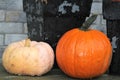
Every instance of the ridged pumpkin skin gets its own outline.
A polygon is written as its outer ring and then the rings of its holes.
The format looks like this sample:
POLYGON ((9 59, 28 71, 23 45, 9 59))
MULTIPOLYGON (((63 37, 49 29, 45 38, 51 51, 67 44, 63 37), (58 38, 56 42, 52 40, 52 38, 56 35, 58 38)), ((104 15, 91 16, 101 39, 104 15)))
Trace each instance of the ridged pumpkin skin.
POLYGON ((4 67, 9 73, 21 75, 28 75, 32 76, 37 75, 39 76, 44 74, 51 70, 52 67, 54 62, 54 54, 53 50, 49 44, 44 42, 40 42, 32 41, 27 42, 27 46, 26 44, 26 40, 22 40, 22 41, 12 43, 9 45, 8 46, 5 50, 2 57, 2 62, 4 67))
POLYGON ((110 42, 105 34, 97 30, 91 30, 93 29, 86 31, 80 30, 79 28, 75 28, 65 33, 59 41, 57 45, 56 52, 56 56, 57 62, 61 70, 68 75, 72 77, 79 78, 91 78, 99 76, 106 72, 110 64, 112 56, 112 47, 110 43, 110 42))

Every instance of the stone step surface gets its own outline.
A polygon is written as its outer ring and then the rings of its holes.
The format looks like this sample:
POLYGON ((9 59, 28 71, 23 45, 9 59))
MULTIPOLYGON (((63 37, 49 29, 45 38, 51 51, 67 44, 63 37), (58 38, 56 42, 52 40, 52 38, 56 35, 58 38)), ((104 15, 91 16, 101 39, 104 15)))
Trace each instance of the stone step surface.
MULTIPOLYGON (((73 78, 64 74, 60 69, 53 69, 46 74, 41 76, 21 76, 10 74, 7 72, 5 70, 2 65, 1 58, 0 61, 0 80, 89 80, 89 79, 79 79, 73 78)), ((109 74, 104 74, 101 76, 96 78, 90 79, 90 80, 120 80, 120 76, 108 75, 109 74)))

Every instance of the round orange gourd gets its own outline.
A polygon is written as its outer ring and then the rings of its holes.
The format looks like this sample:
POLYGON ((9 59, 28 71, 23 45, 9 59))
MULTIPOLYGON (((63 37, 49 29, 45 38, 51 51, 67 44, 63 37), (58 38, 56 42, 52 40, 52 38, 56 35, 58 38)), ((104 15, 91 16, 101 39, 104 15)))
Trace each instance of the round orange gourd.
POLYGON ((44 74, 51 70, 52 67, 54 62, 54 54, 53 50, 49 44, 44 42, 29 41, 31 40, 27 39, 25 39, 27 40, 24 40, 17 42, 12 43, 9 45, 8 46, 5 50, 2 57, 2 63, 4 67, 9 73, 21 75, 28 75, 32 76, 37 75, 39 76, 44 74))
POLYGON ((58 65, 63 72, 68 75, 75 78, 93 78, 101 75, 106 72, 110 64, 112 56, 112 47, 109 40, 105 34, 97 30, 89 29, 88 31, 87 27, 96 19, 96 15, 93 15, 92 17, 88 19, 88 21, 84 23, 81 29, 77 28, 71 30, 67 32, 62 36, 57 45, 56 52, 56 57, 58 65), (89 22, 90 20, 90 24, 89 22), (87 26, 86 24, 87 22, 87 26))

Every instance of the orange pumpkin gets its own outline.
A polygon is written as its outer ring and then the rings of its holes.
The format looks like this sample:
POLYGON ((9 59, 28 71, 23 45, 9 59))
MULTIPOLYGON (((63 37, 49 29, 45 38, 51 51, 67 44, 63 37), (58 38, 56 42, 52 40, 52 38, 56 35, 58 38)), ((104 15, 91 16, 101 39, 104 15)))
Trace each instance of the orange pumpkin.
POLYGON ((49 44, 44 42, 29 41, 31 40, 29 39, 25 39, 27 40, 24 40, 17 42, 12 43, 9 45, 8 46, 5 50, 2 57, 2 63, 4 67, 9 73, 21 75, 28 75, 32 76, 37 75, 39 76, 44 74, 51 70, 52 67, 54 62, 54 54, 53 50, 49 44))
POLYGON ((109 40, 105 34, 97 30, 91 29, 87 29, 92 23, 96 18, 96 15, 94 15, 88 19, 83 25, 81 28, 82 29, 76 28, 71 30, 67 32, 62 36, 57 45, 56 52, 56 57, 58 65, 63 72, 68 75, 72 77, 79 78, 93 78, 101 75, 106 72, 110 64, 112 56, 112 47, 109 40), (86 24, 87 22, 87 26, 86 24))

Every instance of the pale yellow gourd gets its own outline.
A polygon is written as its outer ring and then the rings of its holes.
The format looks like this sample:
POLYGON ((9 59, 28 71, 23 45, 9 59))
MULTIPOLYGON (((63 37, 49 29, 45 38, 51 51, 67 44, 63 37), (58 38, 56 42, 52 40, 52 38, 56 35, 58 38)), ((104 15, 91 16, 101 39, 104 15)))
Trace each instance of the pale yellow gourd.
POLYGON ((25 39, 27 40, 24 40, 17 42, 12 43, 9 45, 8 46, 5 50, 2 57, 2 62, 3 66, 7 72, 14 74, 23 75, 28 75, 32 76, 37 75, 39 76, 44 74, 50 71, 53 66, 54 62, 54 54, 53 50, 49 44, 45 42, 42 42, 30 41, 30 39, 25 39))

